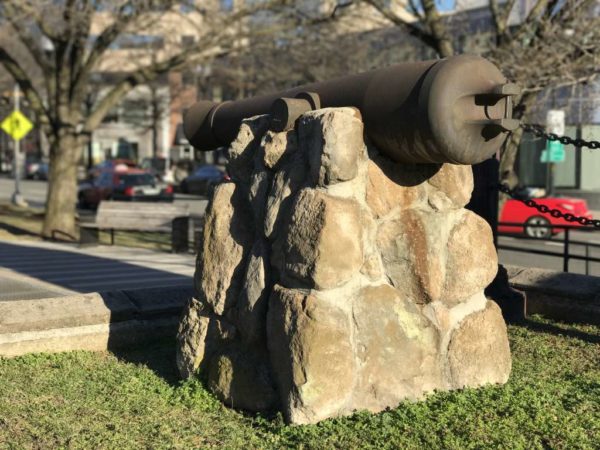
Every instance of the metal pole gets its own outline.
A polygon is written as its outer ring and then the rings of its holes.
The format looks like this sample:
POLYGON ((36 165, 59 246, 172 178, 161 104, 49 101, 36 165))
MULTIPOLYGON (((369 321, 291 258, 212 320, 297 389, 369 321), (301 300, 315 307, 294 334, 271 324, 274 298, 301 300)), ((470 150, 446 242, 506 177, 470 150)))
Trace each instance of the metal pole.
MULTIPOLYGON (((15 189, 11 199, 12 203, 18 206, 26 207, 28 204, 27 202, 20 192, 20 177, 21 173, 20 154, 20 142, 18 139, 14 139, 14 153, 13 157, 14 161, 13 165, 14 167, 14 171, 15 189)), ((14 91, 14 107, 15 111, 20 111, 20 93, 18 84, 15 84, 14 91)))
POLYGON ((563 272, 568 272, 569 270, 569 228, 566 228, 565 231, 564 235, 563 262, 563 272))
POLYGON ((585 254, 586 258, 585 263, 585 274, 588 275, 589 275, 589 246, 586 242, 585 249, 585 254))

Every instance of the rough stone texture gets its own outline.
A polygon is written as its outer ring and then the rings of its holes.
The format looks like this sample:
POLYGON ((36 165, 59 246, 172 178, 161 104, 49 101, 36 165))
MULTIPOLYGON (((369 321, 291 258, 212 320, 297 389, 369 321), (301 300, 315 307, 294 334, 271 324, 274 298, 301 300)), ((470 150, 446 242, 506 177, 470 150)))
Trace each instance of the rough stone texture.
POLYGON ((293 423, 311 423, 324 419, 344 410, 355 383, 355 360, 353 353, 350 315, 334 302, 315 293, 304 293, 298 290, 276 286, 269 302, 268 323, 268 338, 270 355, 286 417, 293 423))
POLYGON ((253 233, 252 220, 239 189, 234 183, 225 183, 217 186, 208 211, 204 227, 204 237, 201 255, 198 256, 195 281, 195 288, 197 298, 206 300, 216 314, 221 314, 236 303, 245 267, 245 260, 253 240, 253 233))
POLYGON ((363 139, 363 124, 357 111, 352 108, 327 108, 309 112, 300 117, 298 128, 299 142, 299 149, 307 154, 310 166, 311 181, 320 186, 324 186, 350 180, 357 176, 359 164, 365 157, 366 148, 363 139))
POLYGON ((393 211, 403 210, 420 206, 426 201, 426 187, 424 183, 430 175, 435 172, 435 168, 429 165, 424 166, 399 164, 379 155, 375 155, 368 162, 368 180, 365 200, 376 218, 383 217, 393 211))
POLYGON ((269 410, 276 406, 278 399, 269 369, 265 363, 267 359, 265 355, 255 355, 250 351, 237 351, 233 350, 221 353, 212 358, 208 375, 208 385, 218 398, 229 406, 251 411, 269 410))
POLYGON ((205 368, 209 358, 218 346, 218 341, 232 341, 236 335, 236 330, 234 326, 211 314, 207 307, 203 306, 199 300, 191 298, 185 308, 179 325, 176 358, 177 365, 182 376, 189 377, 203 364, 205 368))
POLYGON ((391 404, 398 403, 403 399, 421 397, 424 391, 429 391, 443 386, 443 381, 441 365, 438 359, 438 335, 435 329, 420 312, 419 308, 390 285, 382 285, 365 287, 359 291, 353 305, 353 320, 356 326, 355 338, 359 365, 358 373, 359 377, 355 392, 354 405, 359 408, 374 411, 380 411, 391 404))
POLYGON ((316 190, 307 188, 301 191, 294 206, 294 211, 285 236, 283 263, 286 274, 303 282, 309 287, 320 289, 334 288, 344 283, 358 272, 363 262, 361 214, 360 205, 355 201, 333 197, 316 190))
POLYGON ((264 342, 266 327, 265 323, 267 310, 268 299, 271 287, 271 281, 269 278, 269 251, 268 244, 263 240, 256 240, 249 257, 243 286, 239 298, 237 307, 238 317, 238 322, 242 339, 247 343, 264 342))
POLYGON ((274 239, 275 232, 281 227, 283 217, 289 215, 289 208, 295 195, 302 185, 306 177, 305 166, 306 168, 306 161, 302 154, 297 153, 284 166, 281 170, 275 173, 269 195, 267 200, 264 227, 264 235, 270 239, 274 239))
POLYGON ((493 301, 488 301, 486 308, 467 317, 455 332, 451 339, 448 350, 448 358, 453 384, 456 388, 479 386, 490 383, 504 383, 508 380, 511 369, 511 359, 506 328, 500 309, 493 301))
POLYGON ((291 154, 295 153, 297 149, 297 136, 294 130, 289 131, 276 133, 277 132, 267 131, 262 139, 261 144, 263 163, 266 168, 274 170, 278 170, 283 163, 289 158, 291 154))
POLYGON ((453 208, 462 208, 469 202, 473 189, 473 174, 470 166, 466 166, 450 164, 442 164, 439 170, 428 181, 429 185, 435 189, 429 191, 428 200, 430 206, 437 210, 441 210, 453 208))
POLYGON ((256 153, 261 141, 262 136, 266 132, 269 122, 268 116, 258 116, 243 121, 237 136, 228 149, 228 161, 229 159, 228 170, 230 175, 234 181, 243 185, 249 184, 254 167, 253 162, 256 153))
POLYGON ((498 263, 497 254, 493 242, 493 237, 491 229, 485 220, 471 211, 464 210, 462 217, 452 230, 448 239, 446 273, 444 288, 443 300, 450 304, 455 304, 488 286, 494 278, 498 269, 498 263), (460 278, 455 274, 461 274, 460 278))
POLYGON ((364 409, 376 411, 395 406, 404 399, 419 399, 429 392, 505 381, 511 369, 506 329, 496 305, 487 302, 483 290, 494 277, 497 261, 490 228, 483 220, 464 209, 472 189, 471 168, 446 164, 403 165, 391 161, 375 148, 365 144, 360 116, 352 107, 309 112, 300 118, 296 129, 277 134, 266 130, 264 116, 246 120, 229 151, 234 182, 217 187, 207 216, 202 249, 198 256, 194 299, 188 305, 180 325, 177 361, 182 376, 196 374, 206 380, 210 389, 227 405, 256 412, 279 408, 290 423, 310 423, 364 409))

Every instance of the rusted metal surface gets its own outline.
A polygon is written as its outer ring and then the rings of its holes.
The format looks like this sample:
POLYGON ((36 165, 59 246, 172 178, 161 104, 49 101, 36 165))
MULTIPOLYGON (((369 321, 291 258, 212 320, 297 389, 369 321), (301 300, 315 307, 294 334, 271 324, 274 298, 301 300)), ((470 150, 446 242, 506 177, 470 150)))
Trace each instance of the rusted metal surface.
POLYGON ((242 120, 256 115, 271 114, 273 130, 289 129, 297 117, 308 110, 323 107, 354 107, 360 110, 367 135, 382 152, 395 161, 407 163, 436 163, 475 164, 490 158, 501 146, 507 133, 520 124, 512 118, 512 96, 519 94, 519 87, 508 82, 496 66, 483 58, 471 55, 462 55, 440 60, 401 64, 360 74, 302 86, 274 94, 225 103, 199 102, 187 111, 184 120, 184 131, 190 143, 201 150, 210 150, 227 145, 236 137, 242 120))

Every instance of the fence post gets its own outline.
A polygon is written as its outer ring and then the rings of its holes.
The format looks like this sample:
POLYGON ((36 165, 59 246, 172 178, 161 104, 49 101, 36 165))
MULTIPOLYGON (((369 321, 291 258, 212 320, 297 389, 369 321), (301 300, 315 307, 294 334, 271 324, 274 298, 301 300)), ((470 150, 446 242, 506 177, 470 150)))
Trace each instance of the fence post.
POLYGON ((563 255, 563 272, 568 272, 569 270, 569 233, 570 231, 568 227, 567 229, 566 227, 564 236, 563 255))

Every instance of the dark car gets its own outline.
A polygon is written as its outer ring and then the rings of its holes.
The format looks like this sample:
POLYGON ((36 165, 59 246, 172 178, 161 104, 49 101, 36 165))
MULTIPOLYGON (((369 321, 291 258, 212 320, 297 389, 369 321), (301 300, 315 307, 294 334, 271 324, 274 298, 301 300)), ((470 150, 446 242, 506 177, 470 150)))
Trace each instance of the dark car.
POLYGON ((166 158, 162 157, 158 157, 154 158, 144 158, 139 166, 143 169, 154 175, 158 178, 162 180, 167 172, 167 162, 166 158))
POLYGON ((216 184, 226 181, 230 179, 224 170, 214 165, 205 165, 198 168, 181 182, 180 187, 181 192, 200 195, 205 195, 209 194, 216 184))
POLYGON ((96 180, 80 184, 78 198, 80 208, 96 207, 102 200, 135 201, 158 201, 173 202, 173 190, 172 186, 159 182, 154 175, 138 169, 115 171, 108 170, 100 173, 96 180))
POLYGON ((28 179, 39 180, 48 180, 49 168, 48 163, 40 161, 28 161, 25 166, 26 176, 28 179))

